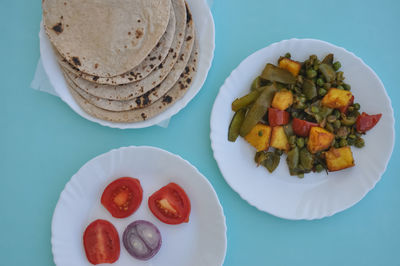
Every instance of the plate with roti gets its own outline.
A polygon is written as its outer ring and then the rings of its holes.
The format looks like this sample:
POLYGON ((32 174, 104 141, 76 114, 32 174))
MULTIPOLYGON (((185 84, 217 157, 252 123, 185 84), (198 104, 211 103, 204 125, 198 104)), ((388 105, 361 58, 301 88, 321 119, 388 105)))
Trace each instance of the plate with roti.
POLYGON ((215 43, 213 18, 205 0, 137 0, 133 1, 119 0, 112 3, 100 3, 94 0, 86 1, 83 5, 77 0, 66 2, 50 0, 43 2, 43 18, 39 35, 41 56, 46 74, 58 95, 77 113, 87 119, 105 126, 124 129, 129 128, 143 128, 158 124, 170 118, 186 106, 202 87, 212 63, 215 43))

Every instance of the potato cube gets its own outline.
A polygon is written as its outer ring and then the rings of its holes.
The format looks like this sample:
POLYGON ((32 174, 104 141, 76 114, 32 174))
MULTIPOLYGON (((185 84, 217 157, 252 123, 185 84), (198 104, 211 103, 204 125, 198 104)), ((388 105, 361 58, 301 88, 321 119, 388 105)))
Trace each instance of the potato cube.
POLYGON ((292 60, 287 58, 284 58, 279 61, 279 67, 287 70, 293 74, 295 76, 297 76, 301 68, 301 64, 299 62, 295 61, 292 60))
POLYGON ((293 95, 291 91, 286 90, 282 90, 275 93, 272 103, 271 102, 272 107, 280 110, 284 110, 286 109, 293 104, 293 95))
POLYGON ((328 92, 323 98, 321 102, 321 104, 327 107, 332 108, 340 108, 344 107, 348 105, 352 97, 352 93, 349 91, 333 88, 331 88, 328 92))
POLYGON ((287 152, 289 149, 289 144, 288 139, 284 130, 283 126, 276 126, 272 128, 272 132, 271 137, 270 146, 275 148, 278 149, 283 150, 287 152))
POLYGON ((310 130, 309 138, 307 146, 308 150, 313 154, 326 149, 330 147, 331 144, 334 139, 334 134, 333 134, 326 130, 320 127, 312 127, 310 130))
POLYGON ((354 161, 353 157, 352 152, 349 146, 344 146, 346 147, 338 148, 332 148, 328 151, 324 153, 328 170, 331 171, 336 171, 354 166, 354 161))
POLYGON ((248 142, 258 150, 256 151, 261 151, 268 150, 269 146, 270 139, 271 133, 271 127, 267 125, 259 123, 257 125, 252 128, 252 130, 244 137, 247 142, 248 142))

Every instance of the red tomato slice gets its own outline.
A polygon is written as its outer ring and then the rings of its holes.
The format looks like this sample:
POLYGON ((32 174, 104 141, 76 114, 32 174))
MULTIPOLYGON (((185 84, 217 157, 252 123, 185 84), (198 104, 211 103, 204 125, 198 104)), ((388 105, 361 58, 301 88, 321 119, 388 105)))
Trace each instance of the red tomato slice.
POLYGON ((274 108, 268 108, 268 121, 270 126, 272 127, 281 125, 285 125, 289 122, 289 118, 290 116, 288 112, 274 108))
POLYGON ((293 118, 292 123, 293 132, 298 136, 307 137, 309 134, 311 127, 318 126, 320 126, 316 123, 314 123, 303 120, 297 118, 293 118))
POLYGON ((369 115, 367 113, 363 112, 362 114, 357 117, 356 124, 356 130, 361 133, 365 132, 371 129, 377 124, 380 119, 382 115, 383 114, 369 115))
POLYGON ((98 219, 91 223, 86 229, 84 233, 83 238, 84 247, 87 258, 89 262, 95 265, 103 263, 113 263, 119 259, 120 253, 120 242, 117 230, 111 223, 105 220, 98 219))
POLYGON ((190 201, 187 195, 183 189, 178 185, 174 183, 170 183, 159 190, 155 192, 149 197, 148 202, 149 207, 152 213, 161 221, 167 224, 178 224, 189 221, 189 217, 191 209, 190 201))
POLYGON ((105 189, 102 195, 101 200, 102 205, 108 210, 113 217, 118 218, 124 218, 129 216, 135 212, 141 204, 143 195, 143 191, 139 180, 135 178, 127 177, 122 177, 110 183, 105 189))

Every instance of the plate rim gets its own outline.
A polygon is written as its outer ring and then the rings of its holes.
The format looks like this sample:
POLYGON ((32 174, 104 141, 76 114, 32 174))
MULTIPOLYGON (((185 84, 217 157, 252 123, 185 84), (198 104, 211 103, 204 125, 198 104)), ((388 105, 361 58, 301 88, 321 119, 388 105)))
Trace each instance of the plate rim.
POLYGON ((100 154, 85 162, 71 177, 66 183, 63 188, 58 197, 57 202, 52 215, 51 224, 51 236, 50 241, 52 254, 55 265, 59 265, 55 255, 56 254, 55 247, 55 239, 54 237, 56 224, 55 223, 57 213, 61 211, 60 202, 69 184, 73 182, 78 178, 78 173, 88 164, 107 156, 112 153, 124 150, 137 149, 141 149, 150 150, 155 152, 162 153, 167 156, 169 156, 184 163, 189 167, 193 169, 196 174, 203 179, 208 186, 212 192, 216 200, 216 208, 218 208, 221 215, 222 220, 224 229, 223 232, 224 237, 223 240, 224 244, 221 265, 223 265, 226 258, 227 248, 228 244, 227 237, 227 230, 226 217, 221 203, 217 193, 209 180, 192 164, 187 160, 178 155, 161 148, 153 146, 143 145, 135 146, 137 145, 132 145, 112 149, 106 152, 100 154))
POLYGON ((341 212, 352 207, 362 200, 376 185, 381 179, 387 168, 393 153, 396 138, 394 112, 391 100, 382 81, 373 69, 360 58, 352 52, 344 48, 323 40, 311 38, 289 38, 291 39, 286 39, 276 42, 270 44, 257 50, 246 57, 234 68, 219 89, 216 97, 214 101, 210 117, 210 137, 214 160, 216 161, 220 172, 224 179, 233 191, 234 191, 244 200, 250 205, 254 207, 261 212, 265 212, 282 219, 293 220, 316 220, 332 216, 337 213, 341 212), (235 73, 245 62, 253 57, 255 57, 264 50, 288 42, 296 42, 298 41, 310 41, 319 42, 326 45, 334 47, 352 56, 362 64, 372 73, 383 89, 385 98, 388 100, 391 126, 392 143, 390 152, 388 154, 388 158, 382 171, 379 175, 377 179, 373 182, 372 186, 365 190, 360 198, 354 202, 344 206, 326 214, 315 217, 293 217, 279 214, 273 211, 265 210, 253 203, 232 186, 232 180, 226 177, 226 172, 224 175, 223 167, 221 167, 222 163, 216 156, 216 139, 214 139, 215 129, 213 130, 216 119, 216 115, 217 105, 216 107, 217 100, 221 95, 224 88, 228 82, 235 73))
MULTIPOLYGON (((199 59, 201 55, 208 55, 209 57, 204 59, 202 66, 204 66, 204 75, 200 76, 198 72, 195 78, 195 82, 198 82, 198 86, 194 87, 193 84, 186 93, 170 107, 150 119, 142 121, 125 123, 103 120, 92 116, 88 114, 72 99, 76 106, 73 106, 65 96, 59 95, 58 90, 64 90, 64 88, 59 88, 67 84, 58 84, 49 73, 51 73, 51 63, 45 59, 56 60, 55 56, 51 50, 49 57, 42 55, 46 55, 44 46, 46 46, 44 43, 43 37, 49 41, 47 36, 44 32, 43 26, 43 21, 41 21, 39 35, 40 56, 42 59, 42 65, 50 83, 52 85, 60 99, 70 107, 76 114, 85 119, 98 124, 112 128, 127 129, 147 128, 156 125, 162 126, 189 104, 201 90, 208 76, 214 58, 215 48, 215 24, 211 10, 206 0, 185 0, 191 9, 192 14, 194 14, 191 2, 195 2, 201 5, 203 10, 202 16, 208 21, 202 23, 206 29, 201 32, 205 32, 209 31, 209 35, 207 39, 207 45, 201 46, 201 42, 199 42, 199 59), (207 47, 207 52, 202 50, 207 47), (165 117, 162 116, 166 113, 165 117)), ((196 25, 198 21, 196 21, 196 15, 192 16, 196 25)), ((200 27, 196 26, 195 29, 197 34, 200 27)), ((67 87, 67 95, 72 97, 67 87)), ((58 72, 62 70, 54 70, 58 72)))

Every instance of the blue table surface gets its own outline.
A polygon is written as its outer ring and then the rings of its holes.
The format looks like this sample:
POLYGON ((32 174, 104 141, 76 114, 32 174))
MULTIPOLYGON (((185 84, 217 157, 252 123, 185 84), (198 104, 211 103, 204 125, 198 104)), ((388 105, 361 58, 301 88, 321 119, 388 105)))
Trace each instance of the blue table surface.
MULTIPOLYGON (((202 172, 214 186, 226 214, 228 246, 225 265, 400 265, 400 166, 399 162, 400 150, 397 142, 387 169, 379 183, 358 204, 332 217, 311 221, 287 221, 259 211, 241 199, 225 182, 213 157, 209 138, 210 128, 209 123, 212 106, 221 85, 234 68, 251 53, 274 42, 295 37, 321 39, 345 48, 362 58, 381 78, 391 99, 394 110, 400 109, 399 75, 400 63, 400 2, 395 0, 369 1, 319 1, 315 0, 297 1, 214 0, 212 8, 216 29, 216 45, 214 61, 203 88, 184 110, 172 118, 168 128, 153 127, 136 130, 121 130, 104 127, 81 118, 57 97, 31 89, 30 85, 39 57, 38 31, 41 18, 40 1, 21 0, 9 1, 1 0, 0 5, 0 57, 1 61, 0 68, 2 99, 0 106, 1 120, 0 141, 0 255, 0 265, 54 265, 50 242, 51 234, 50 230, 52 215, 60 193, 70 178, 85 162, 98 155, 118 147, 134 145, 150 145, 162 148, 179 155, 188 160, 202 172)), ((397 138, 400 131, 398 122, 396 126, 397 138)))

